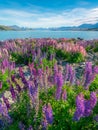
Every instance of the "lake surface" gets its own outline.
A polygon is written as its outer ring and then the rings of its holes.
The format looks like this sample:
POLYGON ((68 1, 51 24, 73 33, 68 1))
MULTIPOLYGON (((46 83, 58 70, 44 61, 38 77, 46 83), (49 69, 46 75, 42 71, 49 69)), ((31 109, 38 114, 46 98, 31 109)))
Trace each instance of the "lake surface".
POLYGON ((0 31, 0 40, 14 39, 17 38, 75 38, 79 37, 87 40, 96 39, 98 39, 98 31, 0 31))

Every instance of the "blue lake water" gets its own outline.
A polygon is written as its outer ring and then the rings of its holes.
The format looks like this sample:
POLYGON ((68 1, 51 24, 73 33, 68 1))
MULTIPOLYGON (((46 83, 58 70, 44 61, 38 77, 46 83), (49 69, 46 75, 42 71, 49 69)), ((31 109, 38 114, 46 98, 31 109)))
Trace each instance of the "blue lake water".
POLYGON ((79 37, 87 40, 96 39, 98 39, 98 31, 0 31, 0 40, 14 39, 17 38, 75 38, 79 37))

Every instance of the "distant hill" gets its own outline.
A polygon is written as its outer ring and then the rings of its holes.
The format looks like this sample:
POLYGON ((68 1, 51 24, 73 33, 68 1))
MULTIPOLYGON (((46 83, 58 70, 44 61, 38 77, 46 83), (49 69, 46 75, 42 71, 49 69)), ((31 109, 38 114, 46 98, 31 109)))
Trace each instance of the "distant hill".
POLYGON ((94 24, 83 24, 77 27, 82 28, 88 28, 89 29, 98 28, 98 23, 94 24))
POLYGON ((8 31, 9 30, 20 31, 33 30, 32 28, 22 27, 20 27, 16 25, 10 26, 0 25, 0 30, 3 30, 8 31))
POLYGON ((12 28, 8 26, 0 25, 0 30, 7 30, 5 31, 9 30, 12 30, 12 28))
POLYGON ((71 26, 67 27, 66 26, 64 27, 65 26, 61 27, 45 28, 32 28, 24 27, 20 27, 16 25, 8 26, 0 25, 0 30, 7 30, 5 31, 9 30, 20 31, 26 31, 31 30, 35 31, 40 30, 45 30, 58 31, 65 31, 69 30, 76 31, 94 31, 92 30, 97 31, 98 31, 98 23, 94 24, 84 24, 77 26, 69 27, 71 26))

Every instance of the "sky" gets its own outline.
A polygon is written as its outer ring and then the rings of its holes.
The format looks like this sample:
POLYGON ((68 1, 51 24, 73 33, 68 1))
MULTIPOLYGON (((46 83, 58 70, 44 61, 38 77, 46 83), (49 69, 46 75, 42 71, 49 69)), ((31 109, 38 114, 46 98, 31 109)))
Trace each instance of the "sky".
POLYGON ((13 25, 17 25, 21 27, 30 27, 35 28, 46 27, 44 28, 52 27, 71 26, 77 26, 82 24, 87 23, 93 24, 98 22, 98 0, 0 0, 0 25, 9 25, 7 26, 13 25))

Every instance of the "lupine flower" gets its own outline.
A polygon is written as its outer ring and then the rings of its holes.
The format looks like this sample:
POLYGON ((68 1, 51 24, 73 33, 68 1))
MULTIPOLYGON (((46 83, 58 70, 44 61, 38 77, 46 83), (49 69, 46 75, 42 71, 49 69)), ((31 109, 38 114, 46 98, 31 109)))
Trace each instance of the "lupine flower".
POLYGON ((58 67, 56 63, 54 66, 54 83, 56 86, 57 82, 58 71, 58 67))
POLYGON ((0 114, 6 118, 7 118, 10 123, 11 119, 8 113, 8 110, 4 102, 3 105, 1 102, 0 105, 0 114))
POLYGON ((46 104, 48 105, 44 105, 42 110, 44 117, 43 123, 45 128, 46 128, 48 124, 52 124, 53 122, 53 115, 52 108, 50 103, 46 104))
POLYGON ((15 100, 16 98, 16 93, 12 85, 10 86, 10 90, 12 97, 12 99, 15 100))
POLYGON ((45 115, 44 115, 42 123, 42 130, 46 130, 48 126, 48 123, 46 119, 45 115))
POLYGON ((76 111, 74 115, 74 118, 73 119, 77 121, 80 120, 81 117, 85 117, 89 116, 92 112, 92 111, 95 106, 97 102, 96 92, 95 94, 95 92, 91 92, 90 97, 90 99, 89 100, 85 100, 82 94, 79 94, 76 99, 76 111))
POLYGON ((3 97, 2 97, 4 102, 6 105, 7 109, 10 109, 10 104, 8 100, 4 95, 3 97))
POLYGON ((80 84, 80 80, 76 80, 76 85, 79 86, 80 84))
POLYGON ((67 95, 66 90, 63 90, 62 93, 62 100, 66 100, 67 99, 67 95))
POLYGON ((31 63, 30 65, 29 63, 29 67, 31 74, 34 67, 34 63, 31 63))
POLYGON ((21 122, 19 122, 19 126, 18 124, 20 130, 25 130, 25 125, 21 122))
POLYGON ((24 77, 24 75, 22 67, 19 67, 19 73, 21 77, 24 77))
POLYGON ((19 84, 17 82, 16 84, 16 88, 18 92, 19 93, 20 93, 22 89, 21 88, 19 84))
POLYGON ((75 111, 73 119, 76 121, 80 120, 80 118, 84 116, 85 107, 84 104, 84 100, 85 102, 83 94, 79 94, 76 98, 76 113, 75 111))
POLYGON ((87 62, 86 65, 85 69, 84 80, 85 80, 84 85, 85 89, 88 89, 89 86, 94 79, 95 76, 92 72, 92 66, 91 62, 87 62))
POLYGON ((96 74, 98 74, 98 66, 96 66, 93 68, 93 72, 96 74))
POLYGON ((85 107, 84 116, 89 116, 92 112, 92 111, 95 106, 97 102, 96 92, 95 94, 95 92, 91 92, 90 97, 90 99, 85 101, 85 107))
POLYGON ((21 89, 20 85, 19 85, 15 79, 15 76, 13 74, 11 77, 12 83, 13 81, 16 86, 18 92, 20 93, 21 89))
POLYGON ((66 72, 64 78, 64 79, 66 82, 69 78, 69 64, 67 64, 65 68, 66 72))
POLYGON ((93 119, 97 122, 98 122, 98 115, 96 115, 96 117, 95 115, 93 119))
POLYGON ((33 127, 30 125, 28 129, 29 130, 33 130, 33 127))
POLYGON ((0 89, 2 89, 2 82, 0 80, 0 89))
POLYGON ((69 76, 70 74, 69 80, 70 84, 73 84, 74 82, 75 76, 75 72, 71 66, 69 68, 69 76))
POLYGON ((11 78, 12 82, 16 82, 15 79, 15 75, 11 75, 11 78))
POLYGON ((97 97, 95 92, 91 92, 90 96, 91 108, 94 108, 97 102, 97 97))
POLYGON ((90 115, 92 111, 91 104, 90 100, 85 100, 85 104, 84 102, 85 108, 84 115, 82 116, 86 117, 90 115))
POLYGON ((24 88, 25 89, 26 89, 30 86, 29 85, 25 77, 23 72, 22 67, 19 67, 19 73, 23 83, 25 85, 24 88))
POLYGON ((35 83, 33 82, 34 83, 29 82, 29 94, 32 101, 32 103, 34 106, 35 108, 36 106, 36 102, 38 101, 36 101, 38 97, 37 98, 38 92, 38 86, 36 82, 35 83))
POLYGON ((59 100, 61 96, 63 83, 63 77, 62 73, 59 72, 57 76, 57 84, 56 95, 56 99, 59 100))
POLYGON ((72 83, 73 85, 75 78, 75 72, 72 67, 71 65, 67 64, 65 70, 66 68, 66 72, 64 77, 65 81, 69 81, 71 85, 72 83))

